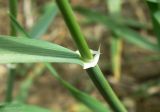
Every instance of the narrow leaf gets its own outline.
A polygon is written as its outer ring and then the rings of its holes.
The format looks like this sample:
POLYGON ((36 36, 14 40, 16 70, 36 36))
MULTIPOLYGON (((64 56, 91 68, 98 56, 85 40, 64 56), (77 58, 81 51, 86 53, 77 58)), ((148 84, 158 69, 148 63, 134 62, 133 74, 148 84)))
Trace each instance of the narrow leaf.
POLYGON ((160 1, 158 0, 145 0, 153 3, 160 3, 160 1))
POLYGON ((51 111, 40 107, 34 106, 24 104, 20 104, 14 103, 16 104, 12 103, 10 104, 0 105, 0 112, 51 112, 51 111))
POLYGON ((36 38, 40 38, 46 31, 56 15, 57 15, 58 10, 55 4, 51 3, 52 4, 48 5, 44 14, 33 27, 30 31, 29 35, 31 35, 31 37, 36 38))
POLYGON ((158 13, 156 12, 160 11, 159 3, 156 3, 148 1, 147 4, 149 8, 152 21, 153 27, 153 31, 155 34, 157 38, 159 46, 160 44, 160 34, 159 30, 160 28, 160 24, 158 20, 160 19, 156 16, 158 16, 158 13))
POLYGON ((154 15, 159 24, 160 24, 160 10, 158 11, 157 11, 154 15))
POLYGON ((78 54, 75 53, 75 52, 68 49, 55 44, 50 43, 45 41, 39 40, 34 39, 20 38, 5 36, 0 36, 0 62, 1 64, 10 63, 23 63, 42 62, 49 62, 68 63, 73 63, 81 65, 83 65, 83 62, 78 54))
POLYGON ((45 12, 43 16, 42 14, 42 16, 38 21, 33 27, 30 32, 31 33, 26 32, 25 30, 17 21, 11 14, 9 14, 12 24, 16 27, 19 32, 23 33, 23 35, 29 38, 40 38, 47 30, 50 24, 54 19, 54 18, 57 14, 58 11, 56 5, 52 3, 53 4, 47 5, 49 7, 47 7, 45 12))
POLYGON ((126 39, 127 41, 132 43, 149 50, 155 51, 159 51, 158 45, 154 43, 153 43, 147 39, 147 38, 140 35, 138 33, 131 29, 126 26, 120 24, 115 21, 111 20, 113 19, 108 18, 104 15, 99 12, 91 10, 84 8, 77 8, 76 10, 83 15, 88 19, 90 19, 95 22, 100 23, 104 25, 120 37, 126 39))
POLYGON ((21 26, 14 17, 14 16, 9 13, 9 14, 11 21, 11 22, 17 30, 18 31, 22 33, 23 33, 23 35, 29 38, 31 38, 31 37, 21 26))

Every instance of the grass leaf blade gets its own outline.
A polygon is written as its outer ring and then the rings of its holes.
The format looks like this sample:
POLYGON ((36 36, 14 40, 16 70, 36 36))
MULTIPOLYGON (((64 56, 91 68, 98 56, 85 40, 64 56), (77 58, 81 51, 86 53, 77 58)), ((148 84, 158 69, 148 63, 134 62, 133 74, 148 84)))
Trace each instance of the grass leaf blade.
POLYGON ((16 103, 7 103, 9 104, 0 105, 0 112, 52 112, 50 110, 44 109, 44 108, 31 105, 22 104, 16 103))
POLYGON ((120 37, 123 38, 129 42, 139 46, 146 49, 153 51, 159 51, 159 48, 157 44, 150 41, 146 38, 145 38, 137 33, 133 30, 127 27, 117 23, 118 22, 111 20, 113 19, 108 18, 104 15, 99 12, 91 10, 84 8, 79 7, 79 8, 76 9, 77 11, 83 15, 88 19, 90 19, 96 23, 100 23, 104 25, 120 37), (98 16, 95 16, 96 15, 98 16))
POLYGON ((73 63, 83 65, 83 61, 81 60, 80 56, 73 51, 55 44, 40 40, 34 39, 20 38, 5 36, 0 36, 0 62, 1 64, 10 63, 24 63, 43 62, 49 62, 68 63, 73 63))
POLYGON ((58 10, 55 4, 50 4, 46 10, 44 14, 33 27, 30 31, 29 34, 31 37, 36 38, 40 38, 46 31, 56 15, 57 15, 58 10))
POLYGON ((12 14, 9 14, 11 21, 11 22, 13 25, 17 30, 18 31, 22 33, 24 34, 22 35, 29 37, 27 38, 31 38, 31 36, 25 31, 23 27, 21 27, 21 26, 17 21, 12 14))
POLYGON ((152 21, 153 27, 153 31, 155 34, 157 38, 158 43, 160 46, 160 34, 159 30, 160 28, 160 24, 158 20, 160 19, 156 16, 158 16, 158 13, 156 12, 160 11, 159 4, 160 3, 156 3, 148 1, 147 0, 147 4, 149 8, 152 21))

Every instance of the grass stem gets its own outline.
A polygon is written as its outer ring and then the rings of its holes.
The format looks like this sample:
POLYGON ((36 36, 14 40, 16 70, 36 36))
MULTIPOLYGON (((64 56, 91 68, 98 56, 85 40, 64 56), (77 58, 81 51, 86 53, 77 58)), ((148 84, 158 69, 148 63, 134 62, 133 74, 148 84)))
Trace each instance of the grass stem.
POLYGON ((7 102, 11 102, 12 101, 12 97, 14 85, 15 75, 15 69, 12 69, 12 67, 9 71, 7 82, 7 88, 6 93, 6 97, 5 101, 7 102))
MULTIPOLYGON (((7 102, 11 102, 12 101, 12 97, 14 85, 15 75, 15 68, 9 68, 9 72, 7 82, 6 98, 5 101, 7 102)), ((9 4, 9 10, 10 14, 14 16, 14 18, 17 18, 17 0, 8 0, 9 4)), ((14 36, 18 35, 17 34, 16 30, 14 26, 10 21, 10 29, 11 27, 10 31, 10 35, 14 36)))
POLYGON ((60 9, 66 23, 74 40, 76 44, 83 59, 83 60, 87 60, 85 61, 92 59, 92 54, 91 54, 88 46, 84 38, 84 34, 83 36, 80 29, 80 27, 76 21, 76 19, 73 13, 72 8, 71 9, 69 2, 68 4, 68 0, 56 0, 58 7, 59 5, 59 9, 60 9))
MULTIPOLYGON (((14 16, 14 18, 17 18, 17 0, 8 0, 9 2, 9 10, 10 14, 14 16)), ((12 23, 10 21, 10 26, 11 30, 10 28, 10 33, 12 36, 16 36, 17 34, 16 29, 12 23)))
POLYGON ((115 112, 127 112, 127 111, 116 95, 112 89, 108 82, 105 78, 98 65, 95 67, 87 69, 87 72, 95 85, 104 98, 109 104, 115 112))

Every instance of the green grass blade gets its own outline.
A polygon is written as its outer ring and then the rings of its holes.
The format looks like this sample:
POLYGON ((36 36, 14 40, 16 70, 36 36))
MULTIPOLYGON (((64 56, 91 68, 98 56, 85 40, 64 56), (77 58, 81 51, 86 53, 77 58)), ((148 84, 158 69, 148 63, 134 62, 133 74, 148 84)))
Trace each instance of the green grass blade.
POLYGON ((100 23, 104 25, 120 37, 123 38, 129 42, 139 46, 146 49, 153 51, 159 51, 158 45, 154 43, 153 43, 147 39, 147 38, 140 35, 138 33, 131 29, 126 26, 124 26, 120 24, 119 24, 115 21, 111 20, 113 19, 108 18, 104 15, 99 12, 91 10, 84 8, 77 8, 76 10, 83 15, 88 19, 90 19, 95 22, 98 23, 100 23), (95 16, 96 15, 98 16, 95 16))
POLYGON ((23 35, 29 38, 33 38, 24 30, 25 29, 21 27, 21 26, 17 21, 12 14, 9 14, 11 22, 16 29, 18 31, 23 33, 23 35))
POLYGON ((106 14, 106 18, 110 18, 114 21, 116 21, 116 23, 130 27, 140 29, 149 29, 150 27, 147 23, 143 23, 131 18, 127 18, 119 14, 118 18, 117 16, 113 16, 112 18, 112 14, 108 14, 107 16, 106 14))
POLYGON ((160 24, 160 10, 158 11, 157 11, 154 15, 159 24, 160 24))
POLYGON ((48 5, 46 9, 44 14, 33 27, 30 31, 29 34, 31 37, 36 38, 40 38, 47 30, 49 26, 53 20, 54 18, 57 14, 58 10, 55 4, 51 3, 52 4, 48 5))
POLYGON ((36 106, 23 104, 15 103, 7 103, 9 104, 0 105, 0 112, 52 112, 50 110, 42 108, 43 107, 38 107, 36 106))
MULTIPOLYGON (((110 18, 114 21, 116 21, 116 23, 127 26, 132 28, 139 29, 151 29, 151 26, 149 24, 140 22, 131 18, 125 18, 121 16, 120 15, 117 20, 117 17, 111 17, 113 16, 109 14, 104 16, 106 16, 106 18, 110 18)), ((84 24, 94 24, 95 22, 95 21, 91 19, 88 19, 82 22, 84 24)), ((79 7, 75 7, 74 9, 78 11, 79 9, 79 7)))
POLYGON ((49 62, 68 63, 73 63, 83 65, 83 61, 81 60, 80 56, 73 51, 55 44, 40 40, 34 39, 20 38, 5 36, 0 36, 0 62, 1 64, 10 63, 24 63, 43 62, 49 62))
POLYGON ((52 4, 49 5, 46 10, 44 14, 33 27, 30 32, 31 33, 26 32, 25 30, 17 21, 13 16, 14 15, 9 14, 11 21, 14 26, 17 30, 17 31, 21 32, 24 36, 31 38, 40 38, 47 30, 50 24, 54 19, 54 18, 57 14, 58 11, 56 5, 52 3, 52 4))
POLYGON ((160 1, 158 0, 146 0, 146 1, 154 3, 160 3, 160 1))
POLYGON ((46 64, 46 66, 49 70, 50 71, 52 76, 53 76, 67 89, 77 100, 81 102, 87 106, 94 112, 110 112, 109 109, 104 106, 102 105, 104 104, 102 104, 90 96, 80 91, 67 82, 61 78, 55 70, 50 64, 46 64))
MULTIPOLYGON (((120 19, 121 24, 125 25, 129 27, 140 29, 150 29, 150 25, 146 24, 148 23, 143 23, 135 20, 131 18, 127 18, 121 17, 123 19, 120 19)), ((118 20, 119 20, 119 19, 118 18, 118 20)))
POLYGON ((160 7, 159 3, 155 3, 153 2, 147 1, 147 4, 149 8, 151 16, 153 26, 153 30, 157 38, 157 40, 160 47, 160 34, 159 30, 160 28, 160 24, 158 20, 160 19, 158 18, 157 20, 158 13, 156 12, 160 11, 160 7))

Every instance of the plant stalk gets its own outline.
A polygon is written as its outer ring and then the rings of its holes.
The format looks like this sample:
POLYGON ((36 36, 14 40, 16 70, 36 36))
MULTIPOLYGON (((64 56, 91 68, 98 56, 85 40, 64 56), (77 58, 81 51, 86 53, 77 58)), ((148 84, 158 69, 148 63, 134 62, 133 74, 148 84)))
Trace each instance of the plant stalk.
MULTIPOLYGON (((15 17, 13 18, 17 18, 17 3, 18 5, 17 0, 8 0, 9 4, 9 13, 13 16, 15 17)), ((16 29, 12 23, 10 21, 10 26, 11 30, 10 28, 10 33, 12 36, 16 36, 17 34, 16 29)))
POLYGON ((12 97, 14 85, 15 77, 15 69, 11 68, 10 67, 7 81, 7 88, 6 93, 6 97, 5 101, 7 102, 11 102, 12 101, 12 97))
POLYGON ((82 59, 86 61, 91 59, 93 58, 91 53, 90 52, 89 48, 85 40, 84 36, 81 32, 81 31, 80 27, 76 21, 76 19, 72 10, 72 7, 71 9, 69 2, 68 4, 68 0, 56 0, 58 7, 59 5, 59 9, 60 9, 66 24, 67 24, 68 29, 69 29, 73 39, 74 39, 75 42, 82 57, 82 59))
MULTIPOLYGON (((71 7, 68 1, 69 0, 56 0, 56 2, 62 14, 72 36, 79 50, 81 55, 84 60, 88 60, 92 58, 92 54, 90 52, 89 48, 81 31, 80 32, 80 28, 76 20, 71 7)), ((98 64, 96 67, 90 68, 86 70, 93 82, 104 98, 109 104, 115 112, 127 112, 127 111, 123 105, 113 91, 111 87, 107 81, 104 77, 103 74, 98 66, 98 64)))
MULTIPOLYGON (((5 97, 5 101, 7 102, 11 102, 12 101, 12 97, 14 85, 15 77, 15 68, 9 68, 9 70, 7 82, 6 99, 5 97)), ((9 4, 9 11, 11 15, 13 15, 16 19, 17 17, 17 0, 8 0, 9 4)), ((11 27, 10 31, 10 35, 15 36, 17 35, 16 29, 12 23, 10 21, 10 29, 11 27)))

